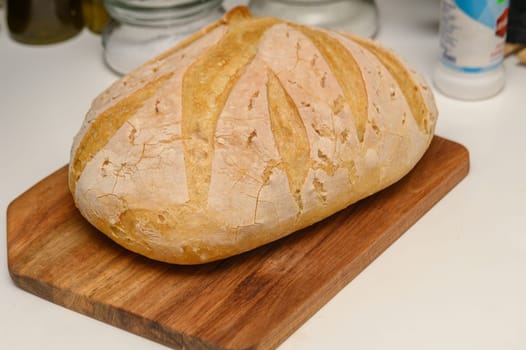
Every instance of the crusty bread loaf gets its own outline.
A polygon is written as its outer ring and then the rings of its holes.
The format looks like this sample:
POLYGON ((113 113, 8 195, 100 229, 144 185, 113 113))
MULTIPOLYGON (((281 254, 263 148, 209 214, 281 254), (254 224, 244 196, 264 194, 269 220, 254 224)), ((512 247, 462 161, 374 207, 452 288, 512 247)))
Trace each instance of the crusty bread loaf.
POLYGON ((409 68, 394 54, 371 41, 322 29, 315 29, 271 18, 253 18, 243 6, 227 13, 222 20, 206 28, 171 50, 149 61, 115 83, 95 99, 73 144, 69 183, 76 205, 87 220, 120 245, 151 258, 171 263, 196 264, 223 258, 249 250, 308 226, 393 183, 409 172, 425 152, 433 135, 437 113, 432 94, 420 75, 409 68))

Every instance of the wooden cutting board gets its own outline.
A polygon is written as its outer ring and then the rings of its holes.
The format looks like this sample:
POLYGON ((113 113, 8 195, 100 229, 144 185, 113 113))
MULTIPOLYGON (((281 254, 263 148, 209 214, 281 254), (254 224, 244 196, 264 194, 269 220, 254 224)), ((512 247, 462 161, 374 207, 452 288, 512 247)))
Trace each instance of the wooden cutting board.
POLYGON ((436 136, 427 153, 411 173, 394 185, 342 211, 319 223, 285 238, 252 251, 226 260, 198 266, 176 266, 150 260, 121 248, 91 226, 77 212, 67 188, 67 168, 63 168, 44 179, 12 202, 8 208, 7 221, 8 264, 12 279, 19 287, 50 301, 174 348, 183 349, 274 349, 358 274, 463 178, 469 172, 469 154, 463 146, 436 136))

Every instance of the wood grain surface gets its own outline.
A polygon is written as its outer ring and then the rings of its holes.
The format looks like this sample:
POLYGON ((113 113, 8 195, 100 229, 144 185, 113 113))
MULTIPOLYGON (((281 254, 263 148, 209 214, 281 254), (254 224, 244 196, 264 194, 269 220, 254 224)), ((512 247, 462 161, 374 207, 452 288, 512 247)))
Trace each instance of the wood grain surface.
POLYGON ((63 168, 44 179, 12 202, 8 208, 7 226, 8 264, 12 279, 19 287, 50 301, 174 348, 181 349, 274 349, 347 284, 462 179, 469 172, 469 154, 463 146, 436 136, 429 150, 413 171, 396 184, 342 211, 319 223, 278 241, 226 260, 197 266, 176 266, 150 260, 121 248, 95 229, 81 217, 74 205, 67 187, 67 167, 63 168))

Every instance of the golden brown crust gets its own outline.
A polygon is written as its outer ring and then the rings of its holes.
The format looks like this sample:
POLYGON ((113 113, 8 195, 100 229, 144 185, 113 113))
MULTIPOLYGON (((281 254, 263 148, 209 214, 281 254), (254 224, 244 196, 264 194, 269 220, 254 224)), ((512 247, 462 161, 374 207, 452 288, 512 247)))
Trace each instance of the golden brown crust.
POLYGON ((369 41, 324 30, 310 28, 270 18, 252 18, 245 7, 239 7, 226 14, 222 20, 204 29, 173 49, 149 61, 113 85, 95 100, 73 145, 70 167, 70 187, 79 210, 97 228, 124 247, 154 259, 178 264, 195 264, 219 259, 243 252, 277 239, 313 223, 395 182, 408 172, 422 156, 431 140, 436 120, 436 109, 431 93, 421 78, 392 53, 369 41))
POLYGON ((301 191, 306 179, 311 166, 310 155, 310 146, 304 123, 294 102, 288 94, 275 74, 271 71, 268 71, 267 90, 268 111, 271 127, 280 159, 279 166, 283 169, 287 176, 289 188, 292 195, 298 208, 297 216, 300 217, 303 211, 303 202, 301 196, 301 191))
POLYGON ((437 114, 436 110, 430 110, 430 108, 435 108, 434 102, 426 101, 426 97, 432 99, 431 93, 425 91, 429 90, 426 84, 419 83, 417 80, 418 76, 411 72, 392 51, 388 50, 369 40, 347 34, 346 35, 350 38, 361 45, 366 48, 378 58, 396 80, 409 104, 413 115, 422 131, 429 133, 433 133, 435 120, 428 120, 431 118, 436 118, 437 114))
POLYGON ((214 149, 213 143, 217 120, 232 89, 243 72, 245 66, 251 62, 256 54, 258 42, 266 29, 277 22, 275 19, 246 20, 246 12, 241 8, 237 8, 226 16, 226 21, 229 25, 229 29, 217 45, 213 47, 195 61, 189 68, 183 79, 183 97, 182 104, 183 110, 182 131, 185 153, 185 160, 189 183, 190 203, 203 207, 206 206, 211 173, 211 166, 214 149))
POLYGON ((298 29, 312 41, 325 59, 343 91, 344 97, 353 112, 356 125, 356 132, 359 141, 363 141, 366 125, 368 118, 368 104, 364 81, 359 67, 356 61, 350 52, 340 42, 323 31, 317 30, 302 26, 298 26, 298 29))
POLYGON ((102 149, 113 135, 145 102, 153 96, 161 84, 172 75, 168 74, 160 77, 137 90, 116 104, 99 115, 95 121, 90 126, 83 135, 82 139, 76 149, 74 156, 74 161, 72 164, 71 175, 69 179, 69 186, 71 191, 75 192, 76 183, 79 179, 82 172, 87 163, 92 159, 92 157, 102 149))

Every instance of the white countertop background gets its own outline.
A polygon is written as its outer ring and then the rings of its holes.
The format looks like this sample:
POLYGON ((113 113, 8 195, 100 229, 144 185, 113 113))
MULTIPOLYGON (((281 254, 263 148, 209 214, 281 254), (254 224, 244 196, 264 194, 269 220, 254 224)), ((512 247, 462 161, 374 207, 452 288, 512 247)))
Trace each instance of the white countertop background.
MULTIPOLYGON (((436 92, 436 100, 440 113, 437 134, 463 144, 470 150, 471 170, 467 177, 323 308, 281 345, 280 350, 357 349, 524 350, 526 344, 526 67, 519 67, 516 57, 505 60, 506 76, 505 90, 494 98, 478 102, 455 101, 436 92)), ((85 30, 78 36, 63 43, 41 47, 26 46, 15 43, 8 37, 3 18, 0 30, 0 349, 163 349, 161 345, 56 305, 17 288, 9 278, 6 253, 6 208, 9 203, 35 183, 67 163, 72 137, 78 130, 92 99, 117 78, 103 63, 100 38, 85 30)), ((394 49, 430 81, 438 50, 438 0, 378 0, 380 11, 380 30, 377 39, 386 46, 394 49)), ((226 7, 241 1, 226 1, 226 7)))

